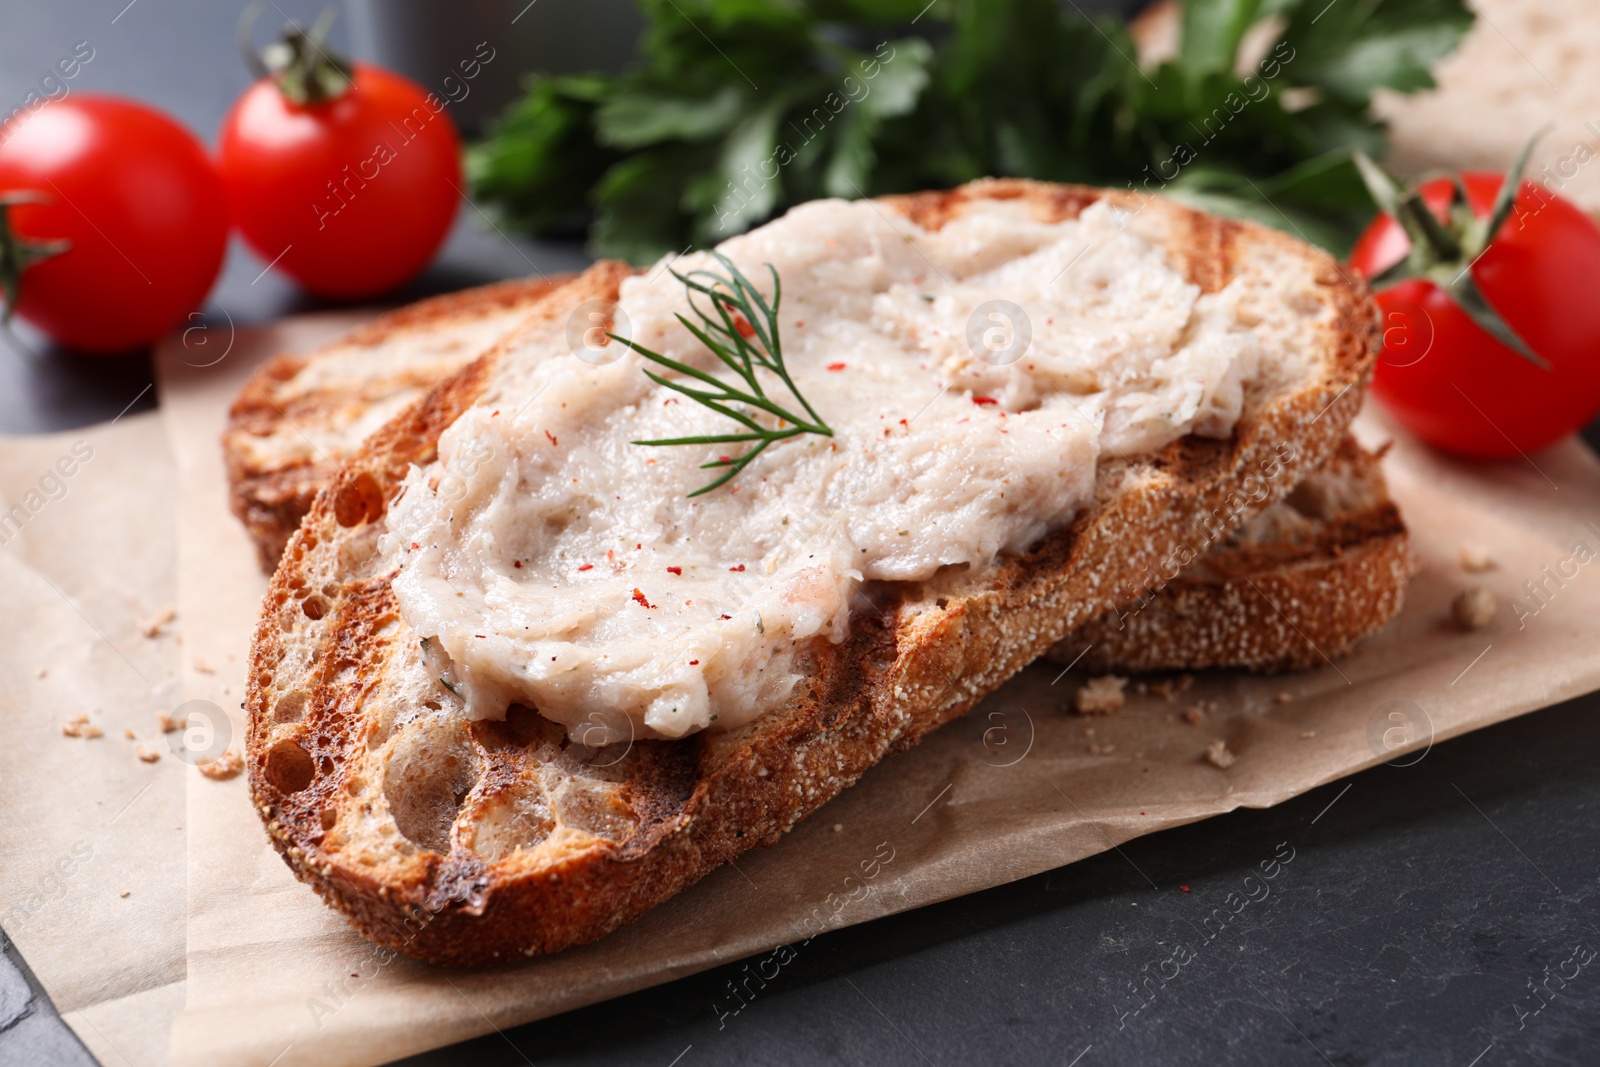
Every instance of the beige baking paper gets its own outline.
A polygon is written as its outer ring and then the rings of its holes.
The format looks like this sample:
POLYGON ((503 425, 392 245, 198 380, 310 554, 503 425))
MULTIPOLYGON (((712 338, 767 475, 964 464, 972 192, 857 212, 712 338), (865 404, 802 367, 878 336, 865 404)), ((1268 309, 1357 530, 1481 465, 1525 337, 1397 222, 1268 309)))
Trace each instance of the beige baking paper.
MULTIPOLYGON (((1058 867, 1130 838, 1244 806, 1267 806, 1406 751, 1600 687, 1600 564, 1573 563, 1574 540, 1600 551, 1600 468, 1579 443, 1569 443, 1522 463, 1469 467, 1435 457, 1402 440, 1386 462, 1395 495, 1406 511, 1422 565, 1401 618, 1337 666, 1288 678, 1202 677, 1178 704, 1145 695, 1109 718, 1085 719, 1063 710, 1080 679, 1038 665, 911 752, 890 759, 772 848, 750 853, 601 942, 508 968, 479 972, 431 968, 375 950, 293 877, 271 848, 240 782, 190 782, 188 999, 172 1030, 174 1064, 370 1065, 601 1000, 798 940, 822 927, 858 923, 1058 867), (1447 625, 1450 600, 1469 583, 1489 586, 1504 602, 1492 629, 1464 634, 1447 625), (1522 629, 1509 604, 1548 566, 1575 572, 1522 629), (1457 564, 1463 537, 1487 547, 1498 568, 1470 577, 1457 564), (1218 705, 1202 726, 1186 725, 1178 713, 1202 699, 1218 705), (1225 771, 1202 758, 1216 739, 1238 757, 1225 771)), ((294 322, 240 339, 226 362, 200 371, 168 349, 160 364, 161 406, 180 468, 180 596, 190 653, 203 654, 217 674, 185 676, 191 696, 211 694, 235 712, 257 597, 265 587, 247 539, 227 511, 217 443, 227 402, 265 354, 310 343, 337 324, 294 322)), ((707 987, 707 1012, 715 1011, 724 991, 707 987)), ((1368 436, 1389 432, 1372 419, 1368 436)))
POLYGON ((0 674, 8 680, 0 694, 7 743, 0 746, 0 926, 13 940, 67 1022, 105 1067, 154 1067, 165 1062, 171 1020, 183 1002, 185 898, 185 772, 155 718, 178 704, 176 623, 169 622, 151 637, 139 629, 175 603, 175 474, 158 416, 142 413, 102 426, 59 434, 0 438, 0 674), (82 714, 102 733, 97 737, 66 737, 62 725, 82 714), (136 755, 140 745, 160 758, 146 763, 136 755))

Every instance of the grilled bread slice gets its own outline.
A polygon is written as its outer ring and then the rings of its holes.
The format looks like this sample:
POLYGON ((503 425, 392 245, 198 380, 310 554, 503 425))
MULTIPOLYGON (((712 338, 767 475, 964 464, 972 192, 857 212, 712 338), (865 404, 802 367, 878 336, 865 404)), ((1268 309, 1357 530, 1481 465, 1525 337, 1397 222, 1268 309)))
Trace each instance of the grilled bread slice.
POLYGON ((252 644, 248 700, 248 765, 254 801, 275 845, 294 870, 366 936, 424 961, 477 966, 559 949, 603 936, 756 844, 769 844, 880 761, 965 711, 1068 633, 1154 583, 1154 574, 1275 501, 1334 454, 1357 407, 1379 343, 1376 312, 1367 289, 1324 254, 1280 233, 1117 191, 988 179, 955 190, 885 199, 879 208, 932 231, 988 199, 1013 200, 1044 222, 1072 218, 1099 200, 1126 212, 1204 292, 1234 281, 1270 292, 1288 276, 1304 280, 1292 297, 1298 361, 1250 380, 1230 439, 1186 437, 1147 457, 1101 459, 1091 500, 1071 524, 981 573, 956 572, 936 587, 888 583, 868 590, 878 610, 855 612, 845 641, 811 648, 803 680, 785 704, 736 729, 586 750, 533 710, 513 704, 504 720, 466 721, 459 701, 439 687, 403 617, 377 546, 388 507, 411 466, 434 462, 440 433, 473 404, 518 403, 529 354, 562 345, 569 312, 592 300, 614 300, 628 267, 602 262, 541 304, 513 335, 370 437, 319 495, 273 577, 252 644))
POLYGON ((1414 566, 1404 523, 1388 493, 1377 456, 1347 436, 1333 459, 1308 477, 1287 496, 1211 546, 1206 554, 1168 583, 1080 627, 1050 651, 1050 659, 1090 670, 1128 672, 1230 667, 1262 672, 1312 669, 1348 653, 1355 642, 1384 626, 1400 610, 1414 566))
POLYGON ((232 508, 254 539, 263 571, 271 572, 316 494, 338 467, 369 435, 439 382, 478 356, 515 325, 539 299, 573 277, 569 274, 504 282, 427 300, 386 314, 334 344, 305 355, 281 355, 263 366, 250 380, 230 409, 223 445, 232 508))

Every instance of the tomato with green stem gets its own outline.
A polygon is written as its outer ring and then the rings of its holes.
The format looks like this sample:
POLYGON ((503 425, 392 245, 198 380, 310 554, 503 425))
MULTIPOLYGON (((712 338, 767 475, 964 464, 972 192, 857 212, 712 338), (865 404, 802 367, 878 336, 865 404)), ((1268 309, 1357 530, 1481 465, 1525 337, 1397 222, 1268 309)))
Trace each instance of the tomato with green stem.
POLYGON ((219 164, 239 231, 257 255, 313 293, 339 299, 363 298, 393 289, 424 269, 448 234, 461 196, 461 142, 443 101, 405 78, 378 67, 345 61, 325 45, 326 18, 307 32, 291 26, 261 61, 247 53, 262 76, 240 97, 226 118, 219 135, 219 164))
POLYGON ((228 224, 223 187, 201 142, 172 119, 145 105, 114 97, 75 93, 7 124, 0 146, 0 281, 5 289, 7 321, 14 313, 63 346, 91 353, 116 353, 146 345, 181 323, 205 298, 219 273, 226 247, 228 224))
POLYGON ((1528 154, 1526 148, 1508 178, 1486 171, 1434 178, 1403 194, 1366 160, 1360 161, 1377 200, 1388 209, 1371 223, 1353 248, 1352 264, 1373 282, 1383 317, 1384 349, 1373 375, 1371 392, 1404 426, 1438 448, 1473 458, 1507 458, 1537 452, 1585 426, 1600 410, 1600 304, 1591 291, 1600 273, 1600 228, 1574 204, 1540 185, 1519 178, 1528 154))

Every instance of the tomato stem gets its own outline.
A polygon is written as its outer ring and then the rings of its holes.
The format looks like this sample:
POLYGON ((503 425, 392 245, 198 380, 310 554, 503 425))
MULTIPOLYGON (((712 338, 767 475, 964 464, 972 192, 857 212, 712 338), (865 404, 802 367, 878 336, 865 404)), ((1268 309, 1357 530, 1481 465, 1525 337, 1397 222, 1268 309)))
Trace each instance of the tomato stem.
POLYGON ((72 246, 69 240, 34 241, 17 234, 12 225, 9 211, 14 205, 48 203, 51 199, 41 192, 30 190, 17 190, 0 193, 0 291, 4 294, 5 306, 0 322, 8 326, 20 297, 21 284, 27 269, 34 264, 67 251, 72 246))
POLYGON ((1402 227, 1411 245, 1407 256, 1369 280, 1375 290, 1383 290, 1407 279, 1428 279, 1449 295, 1472 321, 1502 345, 1543 370, 1550 366, 1510 325, 1478 287, 1471 268, 1490 246, 1512 210, 1532 148, 1548 129, 1548 125, 1535 132, 1516 157, 1503 182, 1489 215, 1481 220, 1471 210, 1463 182, 1457 174, 1451 182, 1451 199, 1441 219, 1429 208, 1422 195, 1420 184, 1400 189, 1392 178, 1359 150, 1353 154, 1354 162, 1375 204, 1402 227))
POLYGON ((270 77, 288 100, 300 106, 317 106, 344 95, 354 85, 350 62, 327 45, 326 38, 337 15, 336 8, 325 8, 309 31, 292 22, 283 27, 280 40, 258 53, 254 47, 252 30, 261 12, 261 0, 254 0, 242 12, 238 26, 238 43, 246 65, 259 77, 270 77))

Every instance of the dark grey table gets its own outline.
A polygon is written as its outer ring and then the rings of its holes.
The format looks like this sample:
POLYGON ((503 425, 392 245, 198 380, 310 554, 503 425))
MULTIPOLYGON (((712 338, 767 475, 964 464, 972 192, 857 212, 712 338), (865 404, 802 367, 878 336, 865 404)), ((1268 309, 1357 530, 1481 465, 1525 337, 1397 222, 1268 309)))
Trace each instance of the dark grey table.
MULTIPOLYGON (((413 1065, 589 1064, 1046 1063, 1063 1065, 1200 1063, 1501 1065, 1506 1063, 1600 1064, 1600 732, 1597 694, 1437 746, 1414 767, 1380 767, 1266 811, 1237 813, 1129 842, 1120 850, 997 889, 819 937, 735 1018, 716 1017, 738 963, 607 1003, 404 1061, 413 1065), (1271 893, 1208 940, 1203 923, 1283 841, 1296 851, 1271 893), (1174 978, 1166 961, 1180 942, 1195 952, 1174 978)), ((122 92, 159 103, 208 137, 246 80, 230 45, 235 7, 194 0, 73 0, 47 5, 0 2, 0 102, 12 107, 58 54, 87 39, 97 50, 74 89, 122 92)), ((51 354, 31 363, 0 349, 0 432, 35 432, 100 421, 153 403, 147 358, 89 362, 51 354)), ((578 249, 507 240, 467 208, 438 264, 396 300, 584 261, 578 249)), ((0 969, 0 1064, 91 1063, 8 943, 0 969)), ((316 306, 236 248, 208 311, 241 325, 316 306)), ((281 11, 309 20, 320 4, 274 0, 281 11)), ((539 9, 559 11, 564 0, 540 0, 539 9)))

